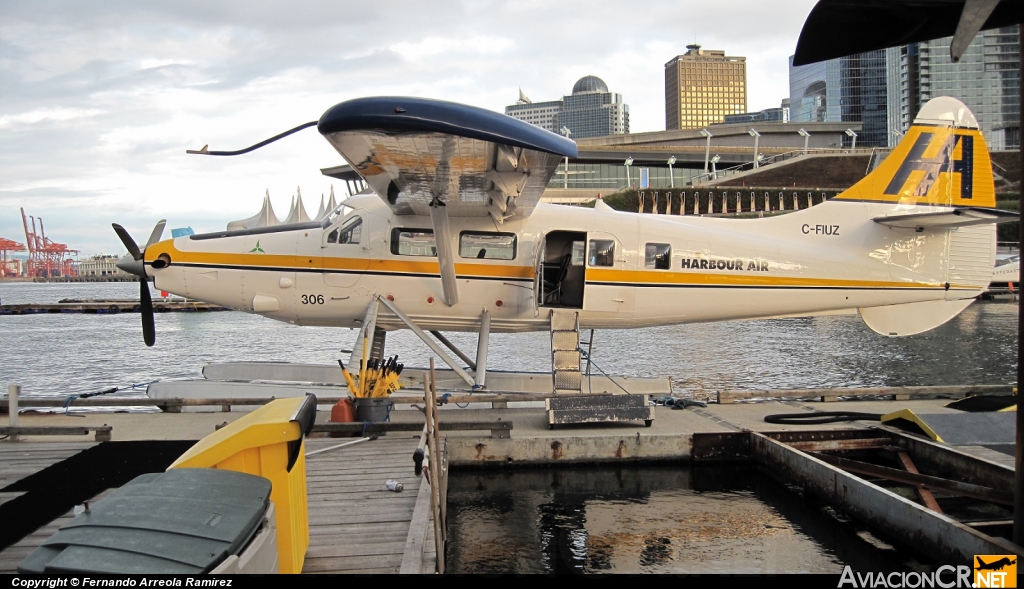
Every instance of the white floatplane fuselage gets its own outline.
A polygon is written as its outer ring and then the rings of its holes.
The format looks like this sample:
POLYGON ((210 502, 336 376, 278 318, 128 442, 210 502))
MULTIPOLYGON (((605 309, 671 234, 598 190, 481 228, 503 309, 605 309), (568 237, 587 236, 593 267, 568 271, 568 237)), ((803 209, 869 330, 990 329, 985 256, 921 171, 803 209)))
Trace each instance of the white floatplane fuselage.
MULTIPOLYGON (((831 200, 802 211, 756 219, 630 214, 600 204, 594 209, 532 203, 526 214, 513 214, 517 190, 522 202, 531 189, 538 200, 546 181, 537 170, 545 164, 548 178, 559 158, 544 152, 479 146, 480 140, 442 134, 440 139, 418 127, 408 143, 397 130, 362 130, 339 115, 330 122, 334 108, 320 120, 320 130, 374 190, 350 199, 321 222, 195 235, 157 242, 144 249, 144 270, 162 290, 301 325, 358 327, 377 296, 386 299, 424 330, 478 330, 485 312, 493 332, 548 330, 551 308, 576 310, 581 328, 620 328, 823 313, 857 309, 871 328, 885 335, 911 335, 940 325, 961 311, 990 284, 995 254, 995 222, 1003 220, 995 206, 989 154, 973 117, 960 102, 946 98, 929 102, 893 154, 855 186, 831 200), (478 194, 492 194, 487 208, 473 208, 478 194), (469 190, 473 182, 490 187, 486 192, 469 190), (482 169, 475 178, 458 167, 482 169)), ((389 330, 404 327, 397 315, 382 310, 375 325, 389 330)), ((409 109, 434 106, 418 99, 404 99, 409 109)))

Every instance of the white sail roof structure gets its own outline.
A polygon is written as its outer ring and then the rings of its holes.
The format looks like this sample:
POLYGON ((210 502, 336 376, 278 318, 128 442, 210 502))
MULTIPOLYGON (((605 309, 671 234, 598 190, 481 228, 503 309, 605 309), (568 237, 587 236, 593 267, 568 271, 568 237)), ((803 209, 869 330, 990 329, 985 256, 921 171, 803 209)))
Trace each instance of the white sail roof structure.
POLYGON ((326 213, 325 206, 324 198, 322 193, 318 210, 313 220, 317 221, 321 220, 326 213))
POLYGON ((320 207, 314 221, 320 221, 337 207, 337 203, 332 184, 330 190, 330 196, 325 206, 323 196, 321 199, 320 207))
POLYGON ((281 224, 273 210, 268 190, 264 199, 262 207, 259 213, 246 219, 234 221, 228 223, 226 229, 230 231, 237 230, 251 229, 261 227, 275 226, 281 224))
POLYGON ((298 193, 289 212, 288 217, 284 220, 283 224, 288 224, 308 222, 312 220, 308 215, 305 210, 302 202, 301 191, 297 189, 298 193))

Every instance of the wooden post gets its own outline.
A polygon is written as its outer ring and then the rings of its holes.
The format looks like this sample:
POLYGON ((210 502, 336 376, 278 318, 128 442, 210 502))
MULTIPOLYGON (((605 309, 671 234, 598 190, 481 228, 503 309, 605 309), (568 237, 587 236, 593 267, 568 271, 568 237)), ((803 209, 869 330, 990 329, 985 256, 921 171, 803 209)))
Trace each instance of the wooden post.
POLYGON ((12 431, 8 439, 13 442, 19 441, 19 435, 15 429, 18 427, 18 419, 19 409, 18 402, 21 390, 21 386, 16 384, 11 384, 9 387, 9 420, 12 431))
POLYGON ((430 454, 428 466, 430 474, 432 515, 434 523, 434 535, 438 572, 443 574, 445 569, 444 554, 444 545, 441 529, 440 506, 440 489, 441 481, 440 454, 438 442, 436 383, 433 357, 430 357, 430 383, 426 391, 428 398, 426 415, 430 431, 428 435, 428 447, 430 454))

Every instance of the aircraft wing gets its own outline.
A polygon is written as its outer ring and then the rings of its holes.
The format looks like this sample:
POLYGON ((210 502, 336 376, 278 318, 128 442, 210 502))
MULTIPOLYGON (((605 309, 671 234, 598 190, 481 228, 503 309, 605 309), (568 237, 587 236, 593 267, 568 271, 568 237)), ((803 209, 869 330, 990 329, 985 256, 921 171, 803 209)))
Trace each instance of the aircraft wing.
POLYGON ((318 130, 381 198, 399 215, 430 215, 435 205, 445 205, 447 216, 492 216, 499 222, 515 216, 527 217, 538 202, 562 157, 577 157, 576 142, 506 115, 474 107, 449 102, 416 98, 378 97, 350 100, 332 107, 318 121, 318 130))
POLYGON ((949 229, 960 227, 992 223, 999 223, 1019 221, 1020 217, 1017 212, 986 208, 964 207, 955 207, 948 210, 934 212, 914 214, 902 214, 882 216, 872 219, 877 223, 892 227, 920 230, 929 229, 949 229))

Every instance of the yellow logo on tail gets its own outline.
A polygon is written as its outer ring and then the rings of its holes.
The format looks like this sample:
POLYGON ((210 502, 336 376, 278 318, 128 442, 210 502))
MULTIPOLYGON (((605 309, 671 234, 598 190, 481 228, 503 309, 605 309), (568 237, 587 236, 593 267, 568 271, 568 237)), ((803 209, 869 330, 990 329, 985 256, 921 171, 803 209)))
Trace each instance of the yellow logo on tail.
POLYGON ((880 202, 908 205, 925 205, 995 207, 995 194, 989 154, 982 134, 976 129, 915 124, 911 126, 903 140, 879 166, 859 182, 836 198, 840 200, 854 200, 880 202))

